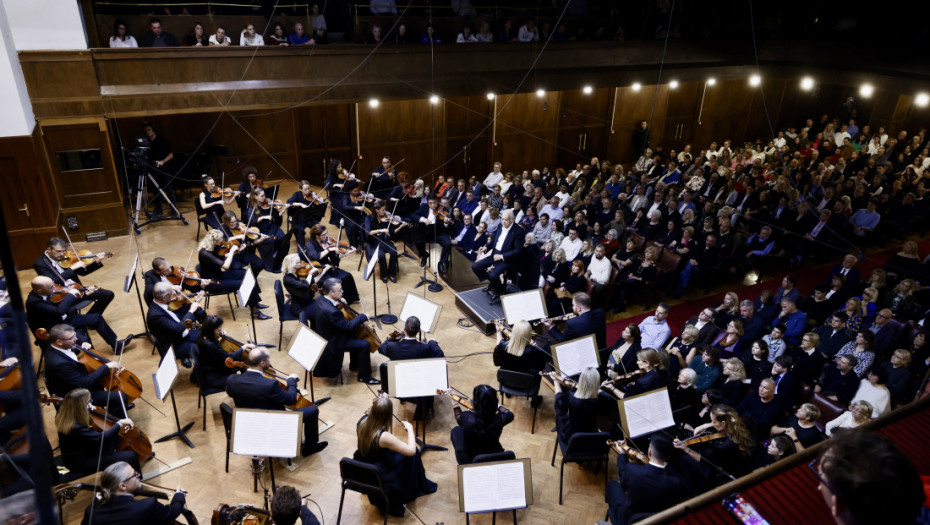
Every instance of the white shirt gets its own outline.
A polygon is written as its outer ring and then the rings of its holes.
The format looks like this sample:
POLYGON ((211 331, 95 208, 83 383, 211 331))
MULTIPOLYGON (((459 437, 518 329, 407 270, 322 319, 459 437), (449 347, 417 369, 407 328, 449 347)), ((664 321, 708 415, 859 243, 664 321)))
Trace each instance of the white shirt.
POLYGON ((888 389, 885 385, 874 385, 864 378, 860 381, 860 385, 850 404, 863 400, 869 402, 873 407, 871 418, 875 419, 891 410, 890 399, 890 393, 888 389))
POLYGON ((501 172, 497 171, 498 172, 490 172, 484 180, 482 184, 490 190, 492 189, 502 181, 504 177, 501 172))
POLYGON ((538 41, 538 33, 533 31, 529 30, 525 24, 519 28, 518 33, 518 41, 523 42, 527 42, 538 41))
POLYGON ((51 345, 51 347, 57 350, 65 355, 70 359, 76 362, 80 362, 79 360, 73 351, 69 349, 64 349, 51 345))
POLYGON ((265 46, 264 40, 262 35, 256 33, 254 37, 250 41, 247 37, 247 32, 243 31, 240 38, 240 46, 265 46))
MULTIPOLYGON (((209 44, 214 45, 220 45, 221 43, 217 40, 216 35, 217 34, 214 34, 210 36, 209 40, 209 44)), ((229 36, 227 35, 223 37, 225 38, 224 44, 231 44, 231 40, 229 36)))
POLYGON ((513 226, 512 223, 510 227, 504 228, 502 225, 500 229, 500 234, 497 242, 494 249, 498 252, 501 252, 506 238, 510 231, 513 226))
POLYGON ((563 219, 563 212, 561 208, 554 207, 550 204, 546 204, 540 212, 540 214, 544 213, 548 215, 551 226, 551 221, 563 219))
POLYGON ((566 261, 573 261, 581 250, 583 245, 583 243, 580 238, 576 238, 573 242, 570 237, 566 236, 562 241, 559 247, 563 249, 566 256, 566 261))
POLYGON ((568 203, 570 199, 571 195, 569 193, 558 191, 554 196, 559 198, 560 202, 560 208, 564 208, 568 203))
POLYGON ((124 41, 111 35, 109 42, 109 48, 134 48, 138 47, 137 42, 134 37, 130 35, 126 35, 124 41))
POLYGON ((610 277, 612 267, 608 258, 605 256, 599 259, 596 256, 592 258, 588 268, 590 271, 590 280, 601 285, 606 284, 610 277))

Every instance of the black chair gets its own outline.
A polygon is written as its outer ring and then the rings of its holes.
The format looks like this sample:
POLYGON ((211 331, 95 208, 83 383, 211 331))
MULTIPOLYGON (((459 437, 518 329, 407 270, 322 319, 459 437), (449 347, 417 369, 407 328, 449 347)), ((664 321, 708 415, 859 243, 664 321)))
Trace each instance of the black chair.
POLYGON ((199 349, 195 344, 191 351, 191 357, 193 370, 198 383, 198 408, 200 408, 201 400, 203 401, 203 431, 207 430, 205 426, 207 411, 207 396, 215 394, 225 392, 225 389, 213 388, 206 385, 206 381, 199 364, 199 349))
MULTIPOLYGON (((235 309, 233 305, 232 298, 236 293, 236 291, 233 291, 226 294, 229 303, 231 315, 234 322, 236 320, 235 313, 235 309)), ((214 294, 207 292, 205 298, 204 305, 204 309, 207 309, 209 307, 210 299, 214 294)), ((202 275, 201 268, 198 263, 195 267, 195 271, 202 275)), ((238 296, 236 296, 236 303, 238 306, 238 296)))
POLYGON ((388 495, 379 473, 374 465, 345 457, 340 460, 340 473, 342 480, 342 490, 337 518, 337 525, 341 524, 341 516, 346 490, 352 490, 367 495, 374 495, 382 497, 385 503, 384 516, 384 525, 387 525, 388 513, 390 506, 388 495))
POLYGON ((497 453, 481 454, 474 457, 472 463, 482 463, 513 460, 516 459, 514 452, 505 450, 497 453))
POLYGON ((221 403, 220 406, 223 422, 226 442, 226 456, 225 471, 229 473, 229 455, 231 451, 231 437, 233 413, 233 408, 225 403, 221 403))
POLYGON ((286 305, 285 302, 282 281, 277 279, 274 283, 274 293, 278 312, 279 326, 279 336, 278 351, 281 351, 281 345, 283 337, 283 323, 289 321, 297 321, 301 320, 298 316, 294 316, 286 305))
MULTIPOLYGON (((501 392, 501 404, 504 404, 505 395, 529 397, 532 400, 538 396, 540 385, 541 376, 501 369, 497 371, 497 377, 499 384, 498 390, 501 392)), ((531 425, 531 434, 534 433, 536 419, 538 408, 538 403, 531 403, 533 407, 533 417, 531 425)))
POLYGON ((562 504, 564 469, 565 463, 576 463, 597 462, 598 466, 603 462, 605 471, 604 476, 605 488, 608 480, 608 455, 609 447, 606 442, 611 438, 608 432, 574 433, 566 444, 558 436, 558 418, 556 418, 557 424, 557 435, 552 457, 551 465, 554 466, 555 454, 561 447, 562 451, 562 457, 560 475, 559 504, 562 504))

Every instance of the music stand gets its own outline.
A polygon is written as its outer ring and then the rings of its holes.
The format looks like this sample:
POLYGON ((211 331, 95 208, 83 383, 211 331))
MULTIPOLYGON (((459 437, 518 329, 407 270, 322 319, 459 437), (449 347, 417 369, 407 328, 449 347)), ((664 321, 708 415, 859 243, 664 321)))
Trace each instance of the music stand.
POLYGON ((139 306, 145 330, 143 333, 133 334, 133 338, 145 335, 152 342, 151 332, 148 330, 146 311, 143 304, 142 295, 139 288, 136 271, 138 267, 139 258, 139 254, 137 253, 133 261, 131 269, 129 273, 125 278, 124 285, 124 292, 128 293, 131 287, 135 286, 139 306))
POLYGON ((169 347, 156 373, 152 374, 157 398, 164 401, 166 395, 170 394, 176 422, 177 431, 164 436, 154 441, 157 443, 163 442, 173 438, 178 438, 185 442, 190 448, 196 448, 190 439, 186 436, 186 432, 193 426, 194 422, 190 422, 182 428, 180 422, 174 394, 172 387, 178 375, 178 368, 173 347, 169 347))
POLYGON ((526 508, 533 503, 533 488, 530 458, 463 465, 458 465, 459 499, 460 510, 466 514, 466 525, 468 525, 470 514, 492 512, 494 522, 496 522, 496 512, 509 510, 513 512, 514 523, 517 523, 516 510, 526 508), (523 486, 522 493, 515 488, 523 486))
POLYGON ((318 335, 312 330, 305 326, 301 325, 292 340, 288 355, 304 368, 309 377, 310 385, 311 400, 317 406, 321 405, 332 398, 328 397, 323 398, 319 401, 315 400, 313 386, 313 379, 312 372, 319 360, 327 344, 327 340, 318 335))
POLYGON ((399 317, 400 321, 405 322, 408 317, 415 316, 421 321, 421 332, 429 333, 433 333, 442 311, 442 306, 436 303, 408 292, 399 317))
POLYGON ((291 459, 299 455, 302 427, 302 413, 294 411, 242 409, 236 408, 233 412, 233 420, 231 436, 233 454, 256 457, 261 456, 267 457, 273 494, 276 491, 273 458, 291 459), (274 429, 273 433, 268 431, 274 429))
POLYGON ((520 320, 533 321, 548 317, 547 310, 542 290, 538 288, 537 289, 529 290, 501 296, 501 304, 505 317, 506 321, 509 325, 513 325, 520 320))
MULTIPOLYGON (((240 305, 246 305, 251 294, 254 288, 257 284, 255 277, 250 268, 249 271, 245 272, 242 283, 237 291, 237 297, 240 305)), ((255 317, 250 314, 252 328, 252 332, 256 338, 255 343, 259 343, 255 325, 255 317)))
MULTIPOLYGON (((387 391, 390 396, 399 399, 404 399, 424 397, 435 397, 438 391, 448 390, 448 366, 445 358, 422 359, 391 361, 387 361, 387 391)), ((440 446, 426 444, 426 421, 424 420, 422 425, 423 433, 421 444, 423 451, 432 450, 445 451, 449 449, 440 446)))
POLYGON ((386 281, 388 313, 379 315, 377 312, 377 303, 376 280, 371 278, 374 273, 374 268, 378 261, 380 254, 380 245, 375 248, 374 254, 370 257, 363 274, 364 281, 372 281, 373 293, 374 317, 379 318, 382 323, 389 324, 395 324, 399 320, 397 316, 390 313, 390 303, 389 290, 386 281))

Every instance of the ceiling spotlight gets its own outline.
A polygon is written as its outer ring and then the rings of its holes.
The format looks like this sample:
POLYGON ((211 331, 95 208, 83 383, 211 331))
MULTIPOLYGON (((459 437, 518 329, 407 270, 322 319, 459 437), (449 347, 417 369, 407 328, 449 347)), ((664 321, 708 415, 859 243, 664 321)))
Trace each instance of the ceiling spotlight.
POLYGON ((709 77, 706 82, 708 86, 714 86, 716 83, 716 79, 713 77, 709 77))
POLYGON ((669 86, 671 89, 675 89, 679 86, 679 82, 676 80, 672 80, 669 84, 669 86))
POLYGON ((802 90, 809 91, 814 88, 814 82, 813 78, 809 77, 804 77, 801 81, 800 86, 802 90))
POLYGON ((369 100, 369 106, 372 108, 377 108, 379 105, 380 104, 378 99, 377 98, 373 98, 369 100))
POLYGON ((494 93, 490 93, 490 91, 487 95, 487 100, 494 100, 494 99, 496 95, 494 93))
POLYGON ((927 92, 923 92, 917 94, 915 98, 915 104, 920 107, 926 107, 930 101, 930 96, 927 92))
POLYGON ((545 90, 544 90, 540 88, 536 90, 536 96, 540 98, 542 98, 546 95, 545 90))
POLYGON ((751 86, 759 86, 761 83, 761 77, 758 75, 752 75, 749 80, 750 87, 751 86))
POLYGON ((435 105, 439 103, 440 99, 437 95, 432 95, 429 100, 431 104, 435 105))
POLYGON ((631 87, 633 91, 639 91, 641 88, 641 84, 638 82, 634 82, 631 87))
POLYGON ((583 87, 583 93, 586 94, 591 94, 593 91, 593 87, 588 85, 583 87))
POLYGON ((874 88, 871 84, 862 84, 860 88, 859 93, 862 97, 867 98, 871 97, 874 92, 874 88))

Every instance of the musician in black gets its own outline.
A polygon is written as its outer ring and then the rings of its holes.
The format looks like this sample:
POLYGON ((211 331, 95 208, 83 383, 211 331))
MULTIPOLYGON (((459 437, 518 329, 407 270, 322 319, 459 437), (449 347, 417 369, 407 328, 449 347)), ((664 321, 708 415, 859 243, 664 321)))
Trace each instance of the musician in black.
MULTIPOLYGON (((172 205, 176 205, 176 197, 173 190, 172 183, 176 175, 172 167, 174 156, 171 146, 166 139, 157 135, 152 125, 147 122, 143 124, 143 129, 150 143, 150 148, 148 152, 148 157, 150 164, 153 169, 151 174, 159 184, 172 205)), ((154 194, 152 201, 154 207, 152 216, 160 216, 163 210, 162 203, 164 199, 155 188, 151 188, 154 194)), ((176 212, 172 209, 172 215, 176 217, 176 212)))
POLYGON ((305 230, 320 222, 325 214, 327 207, 326 201, 311 190, 310 182, 301 179, 299 189, 287 200, 288 208, 288 220, 290 227, 299 246, 304 246, 306 241, 305 230))
POLYGON ((477 455, 503 452, 504 449, 500 443, 500 437, 505 426, 514 420, 514 414, 504 407, 498 405, 497 391, 489 385, 477 385, 473 391, 472 402, 475 409, 463 412, 457 406, 455 412, 456 420, 459 426, 454 427, 451 432, 451 439, 458 464, 471 464, 477 455))
POLYGON ((701 492, 729 480, 727 475, 738 477, 749 472, 750 462, 755 446, 750 432, 734 408, 719 403, 711 408, 711 423, 701 425, 695 428, 695 437, 704 433, 722 433, 721 438, 714 441, 699 452, 680 439, 674 439, 674 447, 684 452, 681 462, 682 473, 691 486, 701 492), (717 467, 726 473, 722 476, 717 467))
POLYGON ((133 450, 117 450, 117 439, 123 428, 133 426, 132 420, 128 418, 117 419, 110 428, 104 431, 98 431, 91 427, 92 423, 90 410, 94 409, 91 403, 91 393, 86 389, 80 388, 68 392, 62 399, 55 420, 63 463, 70 470, 77 474, 85 475, 97 472, 116 462, 124 461, 139 470, 138 456, 133 450))
MULTIPOLYGON (((445 357, 438 343, 434 339, 423 343, 417 340, 421 328, 420 321, 417 316, 411 316, 406 319, 402 336, 399 340, 391 339, 384 342, 379 346, 378 351, 393 361, 403 360, 437 358, 445 357)), ((423 421, 433 410, 433 403, 435 396, 428 396, 408 399, 416 404, 416 409, 414 417, 414 421, 423 421)), ((382 376, 382 382, 386 379, 382 376)))
POLYGON ((239 270, 248 267, 257 281, 259 275, 264 269, 264 265, 262 259, 256 253, 255 243, 245 232, 246 229, 232 211, 227 211, 223 216, 221 230, 222 236, 221 240, 241 245, 234 258, 233 263, 230 269, 235 270, 239 270))
MULTIPOLYGON (((242 245, 234 245, 227 248, 228 252, 222 255, 220 243, 223 238, 223 229, 209 231, 199 243, 198 258, 200 271, 203 279, 210 279, 210 283, 203 286, 203 290, 212 295, 223 295, 236 291, 240 288, 246 272, 250 271, 254 273, 261 271, 260 267, 252 266, 248 270, 242 266, 242 260, 248 261, 250 257, 246 249, 242 249, 242 245)), ((248 306, 252 317, 259 320, 266 320, 271 318, 259 310, 268 307, 260 302, 260 285, 256 282, 249 297, 244 306, 248 306)))
POLYGON ((300 495, 294 487, 285 485, 277 488, 271 501, 271 517, 275 525, 296 525, 299 519, 301 525, 319 525, 319 521, 306 505, 303 505, 300 495))
POLYGON ((245 218, 247 209, 249 204, 249 198, 254 188, 259 187, 263 187, 257 177, 258 173, 257 169, 253 166, 246 166, 242 172, 244 179, 237 188, 238 195, 236 197, 236 201, 240 210, 240 216, 245 218))
MULTIPOLYGON (((147 305, 151 304, 154 285, 160 282, 166 282, 170 283, 168 277, 171 273, 172 267, 168 261, 162 257, 155 257, 152 262, 152 269, 144 272, 143 276, 144 284, 143 299, 147 305)), ((211 284, 209 279, 202 278, 195 287, 185 283, 177 285, 172 284, 172 287, 177 291, 187 290, 193 292, 198 292, 205 286, 211 284)))
MULTIPOLYGON (((280 381, 264 376, 271 369, 270 357, 266 348, 259 347, 251 350, 248 356, 249 369, 244 374, 228 376, 226 390, 233 399, 237 408, 268 410, 285 410, 286 406, 296 405, 299 395, 297 389, 298 376, 294 374, 289 375, 286 381, 286 389, 282 389, 280 381)), ((296 410, 302 413, 303 423, 303 441, 300 454, 305 457, 320 451, 328 445, 327 441, 318 442, 318 431, 319 409, 315 406, 311 405, 296 410)))
MULTIPOLYGON (((54 237, 48 241, 46 251, 34 262, 33 267, 37 274, 52 279, 54 284, 68 286, 74 284, 83 286, 79 276, 85 276, 103 267, 101 261, 110 254, 98 253, 91 258, 72 261, 69 268, 62 267, 60 263, 65 259, 65 255, 68 250, 66 242, 60 238, 54 237)), ((114 298, 113 292, 102 288, 98 288, 91 293, 84 294, 84 299, 95 301, 93 305, 87 314, 102 314, 114 298)))
POLYGON ((427 203, 422 205, 406 219, 416 227, 411 234, 412 239, 419 256, 421 267, 426 267, 428 255, 425 244, 437 242, 438 238, 446 229, 446 225, 451 219, 451 210, 439 207, 439 201, 435 195, 430 195, 427 199, 427 203))
POLYGON ((371 174, 372 179, 370 191, 378 198, 382 198, 388 194, 397 184, 395 169, 392 165, 390 158, 388 156, 384 156, 381 161, 381 166, 375 169, 371 174))
POLYGON ((100 480, 100 500, 94 498, 85 511, 81 525, 119 525, 132 524, 137 525, 171 523, 185 511, 185 492, 179 486, 168 506, 160 504, 155 497, 135 499, 133 493, 140 489, 142 474, 126 462, 119 462, 111 465, 104 470, 100 480))
POLYGON ((248 356, 248 352, 257 346, 249 343, 240 345, 236 344, 229 345, 236 350, 228 352, 224 347, 226 333, 223 329, 224 320, 218 316, 210 315, 205 318, 196 344, 199 354, 199 358, 195 365, 199 368, 206 385, 199 385, 204 389, 208 388, 221 390, 225 389, 228 377, 240 371, 240 369, 226 366, 226 359, 230 358, 234 361, 243 361, 243 355, 248 356))
POLYGON ((309 239, 301 255, 312 261, 316 261, 324 265, 329 265, 333 267, 328 273, 330 277, 338 279, 341 283, 344 291, 343 297, 348 304, 358 303, 360 298, 354 278, 350 273, 339 268, 341 259, 353 252, 355 248, 347 248, 343 246, 338 246, 336 242, 328 236, 326 228, 320 223, 312 227, 309 232, 309 239))
POLYGON ((379 270, 382 282, 386 282, 389 278, 393 284, 397 282, 398 267, 397 250, 391 237, 398 231, 406 227, 409 223, 403 222, 399 217, 393 221, 388 215, 385 202, 381 200, 377 200, 374 205, 374 212, 365 219, 365 231, 367 235, 366 254, 369 260, 373 257, 375 250, 378 249, 378 258, 379 270))
POLYGON ((369 319, 366 314, 359 314, 350 320, 342 313, 347 307, 343 298, 343 285, 338 278, 329 278, 323 281, 323 295, 315 301, 316 308, 315 328, 317 333, 328 342, 314 372, 316 377, 333 377, 341 373, 344 352, 350 353, 350 370, 358 370, 358 381, 373 385, 381 382, 371 376, 370 352, 372 346, 367 340, 356 337, 355 330, 369 319))
POLYGON ((253 241, 261 257, 265 270, 274 273, 280 273, 281 262, 288 251, 291 235, 286 235, 279 226, 283 221, 277 206, 268 203, 263 188, 259 187, 253 189, 249 202, 249 206, 243 218, 247 227, 256 226, 262 235, 253 241))
POLYGON ((687 494, 683 481, 668 463, 672 456, 674 449, 669 438, 659 432, 652 435, 648 452, 649 463, 645 465, 630 462, 626 454, 621 454, 618 458, 619 481, 611 481, 606 488, 609 522, 615 525, 627 525, 634 515, 642 513, 655 513, 666 509, 684 499, 687 494))

